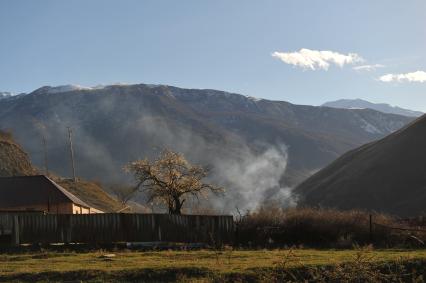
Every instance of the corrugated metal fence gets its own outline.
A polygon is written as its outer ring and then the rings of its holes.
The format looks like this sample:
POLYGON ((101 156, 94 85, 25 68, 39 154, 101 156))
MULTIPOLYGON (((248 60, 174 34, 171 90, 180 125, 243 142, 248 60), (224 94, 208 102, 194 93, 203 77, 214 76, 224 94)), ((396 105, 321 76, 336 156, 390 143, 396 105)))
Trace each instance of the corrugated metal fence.
POLYGON ((34 243, 104 243, 127 242, 154 242, 158 241, 192 243, 232 243, 234 235, 234 224, 232 216, 175 215, 163 214, 104 214, 68 215, 55 215, 0 213, 0 235, 10 233, 13 244, 34 243))

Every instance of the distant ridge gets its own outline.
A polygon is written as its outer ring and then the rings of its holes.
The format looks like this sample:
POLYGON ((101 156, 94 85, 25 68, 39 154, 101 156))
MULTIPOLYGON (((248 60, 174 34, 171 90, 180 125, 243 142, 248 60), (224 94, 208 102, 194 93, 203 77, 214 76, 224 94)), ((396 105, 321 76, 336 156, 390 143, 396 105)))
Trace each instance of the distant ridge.
POLYGON ((368 101, 360 99, 342 99, 325 103, 321 106, 336 108, 349 109, 371 109, 385 113, 389 113, 411 117, 418 117, 423 115, 423 112, 417 111, 401 108, 397 106, 392 106, 388 104, 382 103, 372 103, 368 101))

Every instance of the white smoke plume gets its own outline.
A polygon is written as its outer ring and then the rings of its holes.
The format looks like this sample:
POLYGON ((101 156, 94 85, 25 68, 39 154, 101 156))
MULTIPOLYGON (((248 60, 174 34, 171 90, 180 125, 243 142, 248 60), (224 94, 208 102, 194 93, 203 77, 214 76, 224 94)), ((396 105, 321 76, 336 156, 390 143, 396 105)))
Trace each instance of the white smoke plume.
POLYGON ((262 152, 257 154, 247 148, 239 160, 228 159, 216 164, 217 168, 216 171, 218 176, 228 187, 226 199, 224 204, 229 208, 237 208, 244 211, 249 210, 253 210, 263 203, 269 201, 275 201, 284 206, 290 206, 295 205, 295 200, 292 195, 291 188, 282 185, 281 181, 286 169, 288 160, 287 149, 283 144, 278 146, 270 146, 262 152))
POLYGON ((200 165, 207 166, 211 169, 208 181, 225 188, 225 195, 216 197, 211 196, 208 201, 215 211, 225 213, 233 213, 237 208, 242 211, 253 210, 265 202, 274 201, 284 206, 294 206, 296 201, 291 192, 291 188, 283 185, 283 177, 287 167, 288 157, 287 147, 283 144, 270 144, 262 142, 258 146, 257 150, 252 149, 242 140, 237 140, 238 144, 228 144, 229 148, 211 141, 207 140, 190 129, 170 127, 164 119, 153 119, 153 117, 145 117, 133 125, 163 146, 182 153, 192 162, 200 165))

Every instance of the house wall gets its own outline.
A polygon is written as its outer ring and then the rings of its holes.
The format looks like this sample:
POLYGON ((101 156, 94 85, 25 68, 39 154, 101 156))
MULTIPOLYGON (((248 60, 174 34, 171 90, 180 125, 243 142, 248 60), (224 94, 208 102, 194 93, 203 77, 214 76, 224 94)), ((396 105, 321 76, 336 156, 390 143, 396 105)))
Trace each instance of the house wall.
POLYGON ((70 203, 61 203, 59 204, 50 204, 49 208, 47 204, 45 205, 33 205, 13 207, 1 208, 0 211, 40 211, 47 212, 55 214, 90 214, 103 213, 102 211, 92 208, 86 208, 76 204, 70 203))
POLYGON ((57 204, 53 204, 47 205, 49 204, 41 205, 27 205, 23 206, 7 207, 2 207, 1 210, 4 211, 40 211, 52 213, 57 214, 69 214, 73 213, 72 207, 73 203, 61 203, 57 204))
POLYGON ((90 214, 94 214, 105 213, 102 211, 94 208, 90 208, 90 214))
POLYGON ((75 204, 73 204, 72 207, 73 214, 92 214, 103 213, 103 211, 98 210, 94 208, 89 208, 83 207, 79 205, 75 204))
POLYGON ((73 214, 90 214, 90 209, 88 208, 86 208, 76 204, 73 204, 72 207, 73 214))

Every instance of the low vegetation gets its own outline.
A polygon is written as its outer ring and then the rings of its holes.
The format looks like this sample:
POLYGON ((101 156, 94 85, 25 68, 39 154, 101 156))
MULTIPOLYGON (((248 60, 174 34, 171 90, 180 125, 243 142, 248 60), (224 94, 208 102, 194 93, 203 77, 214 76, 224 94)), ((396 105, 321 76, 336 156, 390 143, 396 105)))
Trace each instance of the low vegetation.
POLYGON ((355 245, 365 245, 371 243, 379 247, 425 247, 426 231, 412 227, 397 219, 383 214, 373 214, 370 231, 370 214, 362 211, 341 211, 330 209, 299 208, 285 209, 279 207, 269 206, 239 217, 237 221, 237 243, 242 246, 255 247, 279 247, 297 245, 316 247, 349 248, 355 245))

